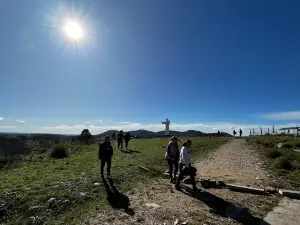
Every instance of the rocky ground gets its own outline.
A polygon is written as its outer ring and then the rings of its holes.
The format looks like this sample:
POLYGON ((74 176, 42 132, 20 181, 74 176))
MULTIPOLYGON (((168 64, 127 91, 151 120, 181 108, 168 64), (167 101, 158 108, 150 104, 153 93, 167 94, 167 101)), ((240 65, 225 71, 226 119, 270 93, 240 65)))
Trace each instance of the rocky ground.
MULTIPOLYGON (((260 224, 263 217, 279 202, 279 197, 275 195, 258 195, 235 192, 225 189, 205 189, 198 185, 201 190, 199 193, 195 194, 188 185, 183 185, 182 191, 175 190, 173 185, 169 183, 169 179, 154 180, 149 186, 143 188, 137 187, 124 195, 119 195, 110 201, 115 201, 117 205, 114 209, 110 208, 98 213, 99 214, 85 223, 95 225, 100 224, 152 224, 207 224, 260 224)), ((221 147, 204 158, 195 165, 198 170, 198 178, 222 180, 227 183, 231 183, 255 187, 267 187, 275 183, 274 175, 270 173, 263 168, 263 163, 257 151, 246 143, 244 139, 235 139, 226 144, 221 147)))

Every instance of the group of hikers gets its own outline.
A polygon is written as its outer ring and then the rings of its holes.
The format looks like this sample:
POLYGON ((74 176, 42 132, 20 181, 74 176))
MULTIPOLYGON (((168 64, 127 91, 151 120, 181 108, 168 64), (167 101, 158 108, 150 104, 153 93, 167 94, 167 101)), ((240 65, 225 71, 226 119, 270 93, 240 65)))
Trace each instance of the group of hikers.
MULTIPOLYGON (((240 129, 239 131, 239 135, 241 138, 242 134, 242 129, 240 129)), ((234 129, 233 132, 234 137, 237 133, 234 129)))
MULTIPOLYGON (((123 139, 125 142, 125 149, 128 150, 128 146, 130 139, 131 141, 131 136, 129 132, 127 132, 124 136, 123 131, 122 129, 117 135, 118 147, 119 150, 122 150, 123 148, 123 139)), ((116 139, 115 132, 113 132, 112 136, 112 140, 115 140, 116 139)))
MULTIPOLYGON (((192 141, 190 140, 183 142, 182 147, 180 151, 179 148, 178 141, 182 143, 182 141, 177 138, 173 136, 169 142, 166 149, 165 157, 168 163, 169 168, 170 182, 175 184, 175 189, 180 190, 179 184, 185 175, 190 175, 190 180, 193 186, 193 190, 196 191, 198 190, 196 186, 195 176, 197 171, 196 168, 191 165, 191 158, 190 153, 191 151, 192 141), (179 176, 176 178, 178 171, 179 168, 179 176)), ((98 157, 101 164, 100 168, 101 177, 104 178, 104 167, 107 163, 107 178, 111 179, 110 171, 112 158, 113 154, 113 149, 110 136, 105 136, 105 140, 99 144, 99 148, 98 157)), ((117 136, 119 150, 122 150, 123 140, 124 138, 126 145, 126 149, 127 149, 130 138, 128 139, 127 134, 130 136, 129 132, 124 136, 121 130, 117 136)), ((114 141, 115 137, 113 134, 112 138, 114 141)))

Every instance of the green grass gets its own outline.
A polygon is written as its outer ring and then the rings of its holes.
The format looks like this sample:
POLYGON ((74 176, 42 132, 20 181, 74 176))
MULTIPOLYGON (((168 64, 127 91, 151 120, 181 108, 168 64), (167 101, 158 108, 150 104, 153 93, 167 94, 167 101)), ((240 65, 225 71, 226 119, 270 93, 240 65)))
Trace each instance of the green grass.
POLYGON ((265 158, 267 163, 267 167, 272 170, 278 172, 278 174, 282 174, 291 180, 300 182, 300 153, 293 151, 293 149, 299 147, 300 137, 271 136, 262 136, 260 137, 250 137, 247 139, 249 143, 257 145, 262 149, 262 154, 265 158), (280 143, 282 143, 282 148, 278 149, 277 146, 280 143))
MULTIPOLYGON (((82 150, 72 152, 68 158, 60 159, 51 159, 48 152, 41 155, 31 162, 27 161, 23 163, 18 167, 5 171, 0 171, 1 180, 0 187, 0 200, 5 200, 6 204, 5 209, 6 217, 0 217, 0 223, 5 221, 5 224, 26 224, 32 214, 28 214, 28 208, 35 206, 45 206, 50 198, 54 198, 62 200, 68 199, 70 202, 64 205, 60 204, 58 208, 53 207, 49 210, 43 209, 38 212, 33 213, 38 219, 49 222, 47 224, 78 224, 82 222, 90 216, 108 207, 106 191, 100 179, 99 172, 99 163, 97 157, 98 146, 94 144, 81 149, 82 150), (80 192, 88 194, 88 198, 80 197, 80 192), (94 186, 94 182, 100 182, 101 186, 94 186)), ((139 184, 145 185, 153 179, 157 179, 167 167, 164 157, 165 147, 168 143, 168 139, 151 139, 147 140, 133 140, 130 144, 130 149, 137 151, 130 154, 123 153, 117 150, 115 143, 112 167, 112 174, 115 185, 122 194, 139 184), (151 169, 150 173, 139 169, 139 165, 151 169)), ((193 142, 192 155, 194 162, 210 150, 217 147, 226 142, 226 139, 206 138, 192 138, 193 142)))

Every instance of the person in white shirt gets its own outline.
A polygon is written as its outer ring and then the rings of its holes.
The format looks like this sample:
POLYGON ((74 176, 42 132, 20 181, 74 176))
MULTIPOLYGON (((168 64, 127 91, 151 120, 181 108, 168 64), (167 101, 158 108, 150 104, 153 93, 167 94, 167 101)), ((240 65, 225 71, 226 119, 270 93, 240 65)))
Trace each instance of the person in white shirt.
POLYGON ((181 190, 180 189, 179 185, 181 180, 182 180, 184 175, 189 175, 193 186, 194 191, 196 191, 198 190, 196 186, 195 175, 196 177, 196 168, 192 167, 191 164, 190 148, 192 144, 192 142, 191 140, 187 140, 187 141, 183 143, 183 147, 181 148, 179 161, 180 165, 180 174, 177 179, 175 186, 176 189, 179 190, 181 190))

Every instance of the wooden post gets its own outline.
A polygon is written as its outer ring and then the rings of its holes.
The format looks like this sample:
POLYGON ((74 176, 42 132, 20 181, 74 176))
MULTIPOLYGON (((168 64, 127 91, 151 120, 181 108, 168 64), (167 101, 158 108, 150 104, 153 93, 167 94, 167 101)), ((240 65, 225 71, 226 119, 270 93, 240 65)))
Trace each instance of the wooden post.
POLYGON ((262 137, 262 128, 260 126, 261 135, 262 137))

